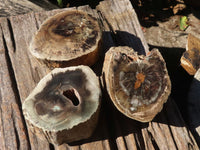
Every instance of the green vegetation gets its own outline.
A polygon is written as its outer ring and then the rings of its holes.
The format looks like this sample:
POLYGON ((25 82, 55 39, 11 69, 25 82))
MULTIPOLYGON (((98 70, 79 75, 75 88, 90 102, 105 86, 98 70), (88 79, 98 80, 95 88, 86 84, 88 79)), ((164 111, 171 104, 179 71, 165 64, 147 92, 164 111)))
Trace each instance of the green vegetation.
POLYGON ((61 0, 57 0, 58 5, 59 7, 63 7, 63 1, 61 0))
POLYGON ((187 16, 184 16, 180 17, 180 30, 185 31, 189 25, 187 24, 188 20, 187 16))

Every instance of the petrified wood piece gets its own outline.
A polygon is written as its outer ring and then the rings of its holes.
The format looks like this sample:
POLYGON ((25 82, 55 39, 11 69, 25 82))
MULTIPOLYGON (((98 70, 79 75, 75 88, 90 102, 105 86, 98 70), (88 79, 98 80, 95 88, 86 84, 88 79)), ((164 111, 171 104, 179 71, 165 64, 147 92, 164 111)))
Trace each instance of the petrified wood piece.
POLYGON ((186 45, 186 50, 183 54, 181 58, 181 65, 190 75, 194 75, 200 67, 200 39, 197 38, 191 34, 189 34, 188 36, 187 47, 186 45))
POLYGON ((75 65, 93 65, 97 61, 100 49, 101 37, 101 31, 97 19, 91 15, 83 11, 77 10, 67 10, 67 11, 59 13, 56 15, 51 17, 44 22, 41 26, 38 32, 34 36, 30 45, 30 50, 31 54, 40 59, 44 61, 51 67, 63 67, 75 65))
POLYGON ((89 67, 85 66, 76 66, 78 67, 60 68, 55 69, 43 78, 38 84, 32 92, 23 103, 23 112, 25 117, 32 126, 33 124, 33 131, 40 136, 44 136, 52 143, 57 144, 61 144, 64 142, 70 142, 79 140, 84 139, 90 137, 94 130, 97 123, 98 112, 100 104, 101 91, 100 91, 98 79, 94 73, 89 67))
POLYGON ((108 92, 113 102, 117 109, 130 118, 143 122, 147 122, 152 120, 158 112, 162 110, 163 105, 167 100, 171 90, 171 84, 166 67, 165 62, 158 50, 153 50, 146 56, 142 55, 138 55, 132 48, 126 47, 113 47, 106 53, 104 67, 105 79, 108 92))

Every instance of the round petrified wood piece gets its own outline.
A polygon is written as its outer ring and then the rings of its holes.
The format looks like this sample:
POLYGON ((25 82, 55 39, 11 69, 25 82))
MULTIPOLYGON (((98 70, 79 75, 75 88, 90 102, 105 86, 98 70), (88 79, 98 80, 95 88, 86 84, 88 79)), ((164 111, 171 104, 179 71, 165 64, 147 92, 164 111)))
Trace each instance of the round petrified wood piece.
POLYGON ((64 12, 59 13, 49 18, 42 24, 40 28, 36 33, 31 42, 30 47, 30 51, 32 55, 41 60, 42 60, 51 67, 64 67, 74 65, 93 65, 97 61, 100 49, 101 39, 102 35, 97 19, 91 15, 79 10, 69 10, 64 12))
POLYGON ((41 80, 32 92, 26 99, 23 104, 23 112, 25 117, 31 125, 33 125, 36 133, 39 133, 42 138, 41 131, 47 139, 52 143, 57 144, 61 144, 64 142, 71 142, 87 138, 91 136, 94 130, 97 123, 98 111, 100 106, 100 102, 101 92, 98 79, 94 73, 89 67, 85 66, 76 66, 78 67, 58 68, 54 69, 41 80))
POLYGON ((152 120, 156 115, 156 114, 162 110, 163 105, 167 100, 171 90, 171 84, 166 67, 164 60, 158 50, 153 50, 146 56, 142 55, 138 55, 134 50, 128 47, 112 47, 106 54, 103 68, 105 75, 106 86, 111 99, 114 104, 118 110, 130 118, 143 122, 147 122, 152 120))

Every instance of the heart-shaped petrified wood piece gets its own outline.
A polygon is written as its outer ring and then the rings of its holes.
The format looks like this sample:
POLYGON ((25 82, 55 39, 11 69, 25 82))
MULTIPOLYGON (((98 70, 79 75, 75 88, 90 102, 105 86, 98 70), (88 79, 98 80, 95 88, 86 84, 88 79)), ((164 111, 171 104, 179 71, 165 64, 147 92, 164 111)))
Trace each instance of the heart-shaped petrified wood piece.
POLYGON ((67 10, 67 11, 59 13, 49 18, 44 22, 36 33, 33 37, 30 46, 30 51, 32 55, 39 59, 44 61, 47 65, 54 68, 57 67, 65 67, 75 65, 93 65, 97 61, 100 50, 101 39, 102 35, 97 19, 91 15, 83 11, 77 10, 67 10))
POLYGON ((98 114, 100 106, 101 91, 99 85, 99 81, 97 77, 93 71, 87 66, 76 66, 78 67, 58 68, 54 69, 41 80, 32 92, 26 99, 23 104, 23 112, 25 117, 29 124, 33 126, 34 133, 38 133, 38 136, 42 137, 46 137, 49 142, 56 144, 61 144, 64 142, 71 142, 87 138, 91 136, 96 126, 98 118, 98 114))
POLYGON ((134 50, 128 47, 112 47, 106 54, 105 58, 103 71, 104 71, 107 90, 109 94, 112 101, 119 111, 130 118, 143 122, 147 122, 152 120, 156 115, 156 114, 162 110, 163 105, 167 100, 171 90, 171 84, 166 67, 164 60, 158 50, 153 50, 146 56, 142 55, 138 55, 134 50))

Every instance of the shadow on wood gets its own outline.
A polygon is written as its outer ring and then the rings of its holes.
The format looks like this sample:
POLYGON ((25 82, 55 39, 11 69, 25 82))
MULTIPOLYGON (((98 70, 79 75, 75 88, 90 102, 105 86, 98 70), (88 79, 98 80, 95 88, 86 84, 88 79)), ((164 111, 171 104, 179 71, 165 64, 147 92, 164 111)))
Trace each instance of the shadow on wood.
POLYGON ((116 46, 128 46, 132 48, 136 51, 141 55, 145 55, 145 50, 141 41, 140 38, 139 38, 132 34, 124 31, 107 31, 103 31, 102 35, 103 39, 103 43, 101 48, 102 50, 99 60, 92 66, 92 68, 97 75, 97 76, 101 76, 104 60, 105 54, 111 47, 116 46), (113 40, 115 41, 111 42, 109 42, 113 40))
MULTIPOLYGON (((81 145, 87 143, 98 141, 100 141, 109 140, 110 148, 113 150, 117 149, 117 145, 116 140, 117 138, 122 137, 122 138, 131 134, 136 134, 141 145, 139 146, 145 148, 141 130, 142 128, 146 128, 148 125, 148 123, 141 123, 125 116, 116 109, 109 96, 106 90, 106 86, 102 87, 103 94, 102 101, 101 113, 99 118, 99 122, 97 127, 92 137, 88 139, 76 142, 71 143, 69 144, 70 146, 81 145)), ((105 85, 105 81, 103 76, 102 79, 103 85, 105 85)))
MULTIPOLYGON (((166 62, 170 77, 171 77, 173 89, 172 87, 172 93, 167 102, 163 107, 163 110, 154 118, 152 122, 164 124, 170 126, 181 127, 185 127, 185 124, 179 111, 178 108, 176 110, 176 104, 174 103, 174 99, 179 106, 184 110, 186 109, 187 102, 186 100, 189 86, 191 82, 191 77, 186 74, 180 65, 180 58, 185 49, 179 48, 171 48, 159 47, 150 45, 150 48, 158 48, 163 56, 166 62)), ((124 137, 130 134, 135 134, 139 137, 142 137, 140 141, 143 141, 142 132, 141 134, 141 129, 148 128, 149 123, 141 123, 137 121, 128 118, 122 114, 115 108, 110 99, 105 87, 102 89, 104 94, 103 99, 102 108, 99 122, 95 132, 92 137, 86 140, 78 141, 80 142, 71 143, 71 145, 78 145, 90 142, 102 140, 106 140, 107 139, 112 141, 108 143, 112 143, 111 147, 115 147, 113 148, 114 150, 116 145, 112 144, 115 143, 117 138, 122 136, 124 137), (110 134, 104 134, 106 129, 110 134)), ((118 38, 113 38, 116 44, 108 45, 104 44, 103 49, 104 53, 112 46, 122 46, 127 45, 133 48, 137 51, 141 50, 141 46, 133 44, 131 41, 130 44, 125 44, 127 43, 123 41, 127 38, 130 40, 139 41, 136 43, 140 43, 140 39, 130 33, 121 31, 117 31, 116 33, 112 32, 104 32, 103 34, 107 39, 111 35, 116 35, 112 37, 118 36, 118 38)), ((103 66, 104 55, 103 54, 97 64, 103 66)), ((95 67, 93 68, 98 68, 99 73, 101 73, 101 67, 95 67)), ((103 81, 103 85, 105 85, 105 81, 103 81)), ((103 40, 106 42, 106 39, 103 40)))
POLYGON ((188 111, 187 109, 188 117, 188 121, 189 127, 191 130, 193 134, 196 139, 198 145, 200 146, 200 121, 199 117, 200 113, 200 69, 198 69, 197 73, 195 75, 189 90, 188 99, 188 111))
POLYGON ((189 75, 182 67, 180 64, 180 59, 185 49, 181 48, 172 48, 162 47, 151 45, 149 45, 151 50, 153 48, 158 48, 162 55, 165 60, 169 75, 171 80, 172 86, 171 97, 176 103, 179 108, 180 111, 183 116, 184 120, 187 122, 188 118, 186 109, 187 111, 188 100, 187 102, 188 93, 193 77, 194 76, 189 75))
POLYGON ((130 33, 129 32, 116 30, 117 31, 104 31, 103 33, 104 49, 104 53, 106 53, 109 48, 113 46, 128 46, 132 48, 136 51, 141 55, 145 55, 145 49, 140 38, 130 33), (110 39, 104 39, 106 38, 112 38, 114 43, 113 45, 110 41, 110 39))
POLYGON ((128 46, 132 48, 136 51, 139 53, 137 54, 144 55, 145 55, 145 49, 140 39, 141 38, 139 38, 136 36, 127 32, 123 31, 116 31, 116 33, 115 37, 117 46, 128 46))

